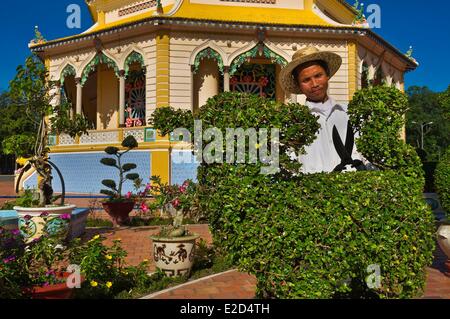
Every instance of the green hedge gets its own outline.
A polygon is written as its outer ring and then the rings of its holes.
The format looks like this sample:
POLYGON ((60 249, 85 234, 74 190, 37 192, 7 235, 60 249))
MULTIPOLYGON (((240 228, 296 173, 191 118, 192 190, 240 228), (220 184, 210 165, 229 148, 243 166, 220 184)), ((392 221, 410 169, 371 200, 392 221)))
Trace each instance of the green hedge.
POLYGON ((423 181, 415 176, 406 176, 393 171, 365 172, 346 174, 317 174, 302 178, 275 182, 268 177, 252 175, 258 171, 249 167, 229 165, 225 167, 202 169, 200 174, 210 182, 204 186, 208 189, 207 201, 211 226, 216 244, 221 244, 244 270, 256 275, 258 280, 258 297, 269 298, 319 298, 356 297, 409 298, 418 296, 425 282, 425 267, 432 263, 433 237, 433 218, 421 195, 423 181), (369 290, 366 283, 367 266, 378 264, 382 273, 381 289, 369 290))
MULTIPOLYGON (((300 164, 289 159, 284 152, 291 147, 300 150, 313 141, 318 124, 307 108, 298 104, 284 105, 254 96, 226 93, 210 99, 194 117, 203 120, 203 129, 216 126, 223 131, 228 127, 281 127, 280 174, 267 176, 259 174, 261 165, 237 164, 202 164, 198 171, 201 205, 210 222, 215 244, 224 248, 241 268, 258 277, 258 296, 265 298, 343 298, 347 297, 376 298, 411 298, 419 295, 425 283, 425 269, 432 261, 434 222, 432 212, 423 200, 424 178, 420 160, 415 151, 398 138, 408 100, 397 90, 384 87, 359 91, 349 109, 354 125, 361 137, 357 142, 366 157, 382 170, 350 173, 303 175, 299 173, 300 164), (369 289, 366 282, 367 266, 379 265, 381 273, 381 287, 369 289)), ((156 128, 166 132, 174 130, 167 122, 192 129, 194 116, 184 113, 180 116, 172 108, 156 111, 152 122, 156 128)))
POLYGON ((441 203, 444 209, 447 213, 447 216, 450 216, 450 147, 445 154, 441 159, 436 169, 435 174, 435 182, 436 188, 440 198, 441 203))

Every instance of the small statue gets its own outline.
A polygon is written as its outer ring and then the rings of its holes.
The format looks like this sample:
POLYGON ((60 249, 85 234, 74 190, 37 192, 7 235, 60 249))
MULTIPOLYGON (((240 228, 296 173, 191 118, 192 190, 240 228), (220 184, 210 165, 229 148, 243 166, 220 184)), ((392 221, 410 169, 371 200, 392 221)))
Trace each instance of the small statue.
POLYGON ((410 45, 409 49, 405 55, 409 58, 412 58, 413 51, 413 47, 411 46, 410 45))
POLYGON ((413 54, 413 48, 414 47, 410 46, 408 51, 406 52, 405 56, 411 60, 416 63, 418 63, 416 59, 412 56, 413 54))
POLYGON ((157 13, 158 15, 162 15, 164 13, 163 11, 163 7, 161 1, 162 0, 156 0, 157 8, 157 13))
POLYGON ((35 26, 35 37, 33 41, 33 42, 38 44, 46 42, 46 40, 43 36, 41 32, 39 30, 38 26, 35 26))
POLYGON ((353 25, 363 25, 367 23, 366 16, 365 18, 364 11, 364 3, 359 4, 359 1, 357 0, 356 1, 353 7, 357 13, 357 14, 353 22, 353 25))

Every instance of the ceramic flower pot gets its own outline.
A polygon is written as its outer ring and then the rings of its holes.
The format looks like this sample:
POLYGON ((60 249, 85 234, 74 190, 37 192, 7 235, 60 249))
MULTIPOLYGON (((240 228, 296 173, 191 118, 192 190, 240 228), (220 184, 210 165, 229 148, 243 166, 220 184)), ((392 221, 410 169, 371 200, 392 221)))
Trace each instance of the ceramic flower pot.
POLYGON ((129 215, 130 213, 133 209, 136 203, 132 202, 105 202, 107 203, 103 203, 104 210, 112 217, 113 223, 115 227, 126 225, 129 221, 129 215))
POLYGON ((438 230, 437 232, 439 245, 448 258, 450 258, 450 225, 441 225, 438 230))
POLYGON ((26 232, 22 230, 22 234, 28 242, 30 242, 37 238, 41 237, 44 231, 44 226, 51 231, 56 231, 62 225, 62 221, 59 217, 63 215, 71 215, 76 206, 74 205, 66 205, 64 206, 52 206, 37 208, 29 208, 17 206, 13 208, 18 214, 19 219, 18 223, 21 230, 26 229, 26 232), (43 212, 47 214, 44 220, 42 216, 43 212))
POLYGON ((190 274, 194 261, 195 245, 196 241, 200 236, 196 234, 188 236, 168 238, 155 236, 151 237, 153 241, 153 256, 156 267, 164 272, 168 277, 176 277, 190 274))

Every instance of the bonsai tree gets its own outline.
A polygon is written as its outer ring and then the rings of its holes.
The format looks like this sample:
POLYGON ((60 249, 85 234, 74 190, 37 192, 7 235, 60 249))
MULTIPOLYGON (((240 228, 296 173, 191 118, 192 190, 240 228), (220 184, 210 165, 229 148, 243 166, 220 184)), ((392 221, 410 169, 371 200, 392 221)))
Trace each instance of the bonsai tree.
MULTIPOLYGON (((78 135, 86 134, 89 127, 86 118, 78 114, 71 118, 69 111, 71 107, 69 102, 56 103, 59 87, 56 82, 50 81, 48 71, 38 56, 34 55, 26 59, 25 66, 19 66, 15 77, 10 83, 10 89, 9 96, 11 105, 15 106, 31 123, 31 133, 29 126, 23 127, 23 131, 19 131, 2 141, 4 154, 13 154, 19 157, 29 158, 22 173, 33 166, 39 177, 38 190, 39 206, 43 207, 50 204, 54 201, 52 183, 52 167, 57 171, 63 184, 62 206, 64 203, 64 184, 63 179, 58 169, 49 159, 48 136, 50 132, 54 134, 67 134, 74 138, 78 135)), ((17 193, 21 177, 20 174, 16 189, 17 193)))
MULTIPOLYGON (((191 235, 183 225, 185 216, 195 210, 194 206, 197 199, 197 185, 190 180, 185 181, 181 186, 164 184, 159 176, 152 176, 150 180, 152 185, 145 190, 144 195, 152 197, 154 200, 151 205, 151 209, 170 214, 173 219, 172 227, 168 228, 163 228, 159 235, 162 237, 179 237, 191 235)), ((144 207, 141 204, 141 209, 144 207)))
POLYGON ((107 179, 102 181, 103 185, 109 188, 109 190, 102 189, 100 192, 110 197, 109 202, 116 202, 129 201, 130 198, 123 198, 122 193, 123 185, 125 181, 130 180, 134 182, 139 179, 139 174, 134 173, 124 174, 130 171, 137 168, 137 165, 133 163, 122 164, 122 157, 133 149, 138 147, 138 143, 134 137, 130 135, 123 140, 122 145, 127 150, 120 152, 119 148, 111 146, 105 149, 105 153, 117 157, 115 158, 102 158, 100 162, 106 166, 113 167, 117 169, 119 174, 119 180, 117 184, 114 180, 107 179))

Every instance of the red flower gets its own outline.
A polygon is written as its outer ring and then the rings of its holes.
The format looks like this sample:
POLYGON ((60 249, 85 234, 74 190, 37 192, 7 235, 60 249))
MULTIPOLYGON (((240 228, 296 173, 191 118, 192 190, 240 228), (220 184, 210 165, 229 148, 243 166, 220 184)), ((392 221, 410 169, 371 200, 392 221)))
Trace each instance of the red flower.
POLYGON ((172 201, 172 206, 173 204, 174 208, 178 208, 180 205, 180 201, 178 198, 172 201))
POLYGON ((244 82, 252 82, 253 81, 253 77, 251 76, 247 76, 249 75, 243 77, 243 79, 244 82))
POLYGON ((259 81, 259 84, 264 87, 268 85, 269 81, 267 77, 261 77, 259 81))
POLYGON ((143 202, 140 207, 141 210, 145 213, 149 211, 149 207, 146 205, 147 204, 143 202))

